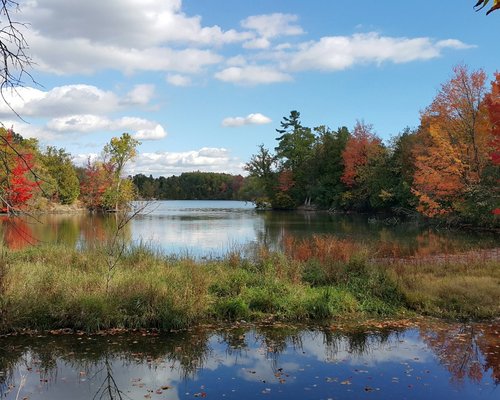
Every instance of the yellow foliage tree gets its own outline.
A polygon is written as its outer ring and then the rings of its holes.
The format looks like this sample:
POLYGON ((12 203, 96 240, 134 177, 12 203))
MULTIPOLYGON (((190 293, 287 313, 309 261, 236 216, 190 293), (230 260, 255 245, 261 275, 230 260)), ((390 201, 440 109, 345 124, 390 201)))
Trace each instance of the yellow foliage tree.
POLYGON ((463 196, 479 184, 484 169, 490 161, 491 139, 488 116, 484 101, 487 75, 482 70, 471 72, 463 65, 454 68, 454 77, 443 85, 432 103, 421 115, 420 144, 414 148, 415 169, 413 193, 419 198, 418 210, 424 214, 431 217, 459 209, 463 196))

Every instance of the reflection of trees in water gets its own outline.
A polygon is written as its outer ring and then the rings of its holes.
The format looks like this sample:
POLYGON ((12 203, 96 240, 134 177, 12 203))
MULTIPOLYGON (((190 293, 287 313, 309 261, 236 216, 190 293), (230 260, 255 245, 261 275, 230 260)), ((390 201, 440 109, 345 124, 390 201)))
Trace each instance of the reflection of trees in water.
POLYGON ((104 371, 104 378, 101 384, 96 392, 93 397, 93 399, 100 399, 98 400, 106 399, 113 400, 117 399, 122 400, 124 395, 123 391, 119 387, 114 377, 112 366, 107 354, 104 358, 103 365, 96 373, 96 376, 104 371))
POLYGON ((480 382, 485 372, 491 370, 492 377, 496 384, 500 384, 500 338, 498 326, 490 325, 470 325, 442 326, 433 324, 421 328, 420 333, 423 340, 437 356, 441 364, 449 371, 452 381, 459 384, 467 378, 473 382, 480 382))
MULTIPOLYGON (((129 366, 147 365, 150 370, 162 365, 176 372, 179 379, 195 378, 198 371, 204 367, 213 355, 210 342, 215 341, 226 346, 225 354, 233 358, 243 357, 252 349, 261 349, 272 370, 277 374, 281 355, 289 350, 301 354, 312 344, 318 347, 328 363, 346 357, 346 353, 359 357, 375 353, 388 343, 398 346, 400 334, 405 328, 378 329, 372 330, 361 328, 348 332, 321 328, 315 329, 283 325, 278 327, 257 326, 252 331, 244 328, 209 330, 200 328, 178 334, 141 336, 137 334, 128 334, 121 336, 66 336, 34 338, 3 338, 0 351, 0 396, 10 383, 17 384, 13 373, 22 365, 24 370, 38 371, 41 382, 54 382, 57 378, 58 369, 71 367, 74 371, 84 371, 85 376, 96 384, 95 399, 122 399, 125 388, 119 386, 120 379, 115 379, 115 369, 119 362, 125 369, 129 366)), ((423 324, 419 331, 423 340, 450 374, 453 382, 461 382, 467 378, 474 382, 480 382, 486 372, 491 370, 491 374, 496 383, 500 383, 500 342, 497 325, 473 325, 423 324)))
MULTIPOLYGON (((72 248, 106 242, 115 235, 118 223, 116 214, 109 215, 99 214, 72 214, 68 215, 62 214, 44 215, 34 217, 22 217, 0 216, 0 233, 4 245, 10 249, 19 250, 32 245, 49 244, 62 244, 72 248)), ((120 232, 125 242, 130 242, 132 237, 131 226, 127 226, 120 232)))
POLYGON ((454 253, 468 250, 472 247, 495 247, 497 240, 493 235, 482 234, 474 235, 469 232, 451 231, 447 230, 441 231, 427 227, 423 227, 411 222, 406 222, 393 226, 387 226, 381 221, 374 223, 368 223, 368 215, 333 215, 322 212, 261 212, 263 224, 256 232, 257 242, 262 245, 274 250, 283 248, 283 241, 284 237, 308 238, 315 234, 331 235, 340 239, 346 239, 371 245, 377 250, 377 257, 391 257, 422 256, 446 253, 454 253))
POLYGON ((30 222, 25 220, 24 218, 18 217, 0 216, 0 232, 2 236, 3 243, 7 248, 15 250, 20 250, 28 246, 33 245, 38 243, 38 240, 34 234, 31 226, 37 222, 33 220, 30 222))
POLYGON ((265 358, 270 361, 272 370, 276 373, 278 369, 279 356, 289 348, 290 348, 294 351, 301 351, 303 348, 303 333, 301 329, 291 326, 284 326, 276 328, 270 328, 262 327, 256 329, 255 336, 256 340, 261 348, 265 351, 265 358))

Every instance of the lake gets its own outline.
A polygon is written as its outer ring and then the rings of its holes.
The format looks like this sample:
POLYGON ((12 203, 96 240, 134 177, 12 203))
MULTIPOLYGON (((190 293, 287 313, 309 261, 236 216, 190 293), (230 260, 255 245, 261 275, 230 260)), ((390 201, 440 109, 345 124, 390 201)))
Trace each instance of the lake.
MULTIPOLYGON (((122 232, 130 243, 144 243, 168 253, 198 257, 219 257, 230 251, 252 251, 262 245, 272 249, 280 249, 285 237, 309 237, 316 234, 328 234, 344 239, 376 245, 387 256, 395 255, 402 256, 461 252, 479 248, 490 248, 498 246, 498 239, 492 234, 453 231, 426 227, 415 223, 407 223, 392 225, 385 220, 362 215, 334 215, 323 212, 298 212, 256 211, 251 203, 235 201, 157 201, 149 204, 144 212, 132 219, 122 232)), ((36 221, 30 218, 12 218, 0 216, 2 237, 5 245, 17 250, 34 244, 59 243, 76 247, 103 240, 113 235, 116 230, 117 215, 67 214, 47 214, 37 217, 36 221)))
POLYGON ((35 337, 0 337, 0 398, 8 400, 21 399, 39 400, 120 399, 192 399, 196 398, 231 399, 271 398, 276 399, 459 399, 498 399, 500 378, 500 323, 472 325, 403 321, 397 324, 379 322, 367 327, 349 327, 338 325, 319 327, 299 327, 290 325, 262 326, 238 325, 230 327, 195 329, 183 332, 160 334, 153 332, 119 333, 107 336, 93 335, 43 335, 35 337))

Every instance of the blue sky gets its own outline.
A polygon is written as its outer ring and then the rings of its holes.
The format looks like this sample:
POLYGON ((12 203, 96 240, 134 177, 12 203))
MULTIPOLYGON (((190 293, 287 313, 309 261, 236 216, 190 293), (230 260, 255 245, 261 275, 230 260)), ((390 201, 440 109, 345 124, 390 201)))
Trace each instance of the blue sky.
POLYGON ((275 130, 292 109, 300 111, 303 124, 309 126, 326 125, 333 129, 343 125, 351 128, 359 118, 373 124, 376 131, 385 141, 404 129, 418 125, 420 111, 431 102, 441 84, 451 77, 453 66, 463 62, 473 69, 482 68, 491 76, 500 66, 500 11, 489 14, 473 12, 473 0, 406 1, 260 0, 86 0, 21 0, 16 19, 30 23, 25 33, 35 65, 31 72, 40 86, 28 84, 16 94, 7 93, 10 102, 25 121, 18 120, 4 104, 0 105, 0 120, 26 137, 37 137, 42 145, 64 147, 80 163, 99 152, 110 138, 127 131, 142 141, 138 156, 127 172, 168 176, 194 170, 243 173, 242 167, 261 143, 270 148, 276 147, 275 130))

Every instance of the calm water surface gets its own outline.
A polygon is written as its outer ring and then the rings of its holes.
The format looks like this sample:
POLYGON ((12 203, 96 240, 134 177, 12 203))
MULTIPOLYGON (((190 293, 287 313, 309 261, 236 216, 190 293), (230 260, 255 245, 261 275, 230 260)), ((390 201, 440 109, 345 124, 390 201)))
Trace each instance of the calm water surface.
POLYGON ((319 328, 286 326, 268 327, 239 327, 215 329, 204 329, 160 335, 144 334, 118 334, 111 336, 50 335, 30 338, 0 338, 0 398, 5 399, 52 399, 191 399, 195 398, 236 399, 274 398, 281 399, 498 399, 500 394, 500 324, 478 325, 455 325, 427 322, 383 327, 339 329, 335 327, 319 328))
MULTIPOLYGON (((197 257, 220 256, 232 250, 252 250, 262 245, 279 250, 285 237, 306 237, 316 234, 331 234, 340 238, 377 244, 386 254, 411 255, 417 254, 424 255, 462 251, 478 248, 489 248, 497 246, 498 239, 492 235, 431 229, 413 224, 404 224, 389 226, 383 221, 377 221, 366 216, 332 215, 320 212, 257 212, 251 203, 232 201, 158 201, 149 205, 145 213, 139 215, 129 223, 124 231, 127 240, 134 243, 145 243, 168 253, 185 254, 197 257)), ((98 241, 103 241, 116 231, 116 215, 76 215, 41 215, 38 222, 28 219, 16 219, 0 216, 0 229, 5 244, 11 248, 21 248, 38 243, 61 243, 75 247, 98 241)))

